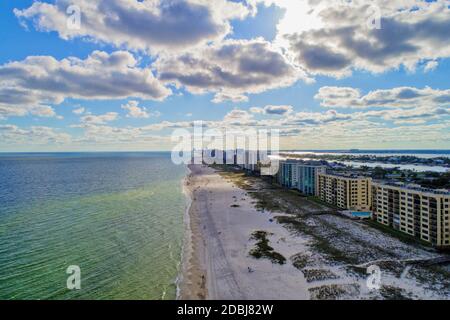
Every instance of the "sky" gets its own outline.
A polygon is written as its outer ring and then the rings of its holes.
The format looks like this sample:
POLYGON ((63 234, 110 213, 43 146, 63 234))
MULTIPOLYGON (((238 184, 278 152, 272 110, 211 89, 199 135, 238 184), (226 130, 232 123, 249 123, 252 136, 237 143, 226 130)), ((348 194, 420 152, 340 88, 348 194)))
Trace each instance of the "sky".
POLYGON ((205 128, 235 129, 250 128, 280 130, 280 149, 310 150, 348 149, 450 149, 450 1, 384 0, 61 0, 48 1, 6 0, 0 2, 0 152, 93 151, 142 151, 171 150, 176 143, 170 138, 175 129, 191 129, 194 121, 202 121, 205 128))

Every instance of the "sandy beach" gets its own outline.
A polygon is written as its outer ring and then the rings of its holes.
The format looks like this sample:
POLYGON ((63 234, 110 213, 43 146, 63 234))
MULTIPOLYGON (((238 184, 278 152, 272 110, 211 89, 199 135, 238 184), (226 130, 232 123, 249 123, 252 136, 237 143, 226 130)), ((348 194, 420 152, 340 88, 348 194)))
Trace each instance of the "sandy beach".
POLYGON ((180 289, 180 299, 228 299, 232 300, 245 299, 308 299, 307 289, 304 278, 300 277, 298 270, 293 267, 277 265, 268 260, 257 260, 249 256, 249 252, 253 246, 253 242, 249 240, 252 233, 257 230, 267 230, 273 233, 271 244, 276 250, 283 246, 283 251, 295 254, 302 244, 297 242, 286 242, 290 234, 284 227, 270 220, 271 214, 263 214, 255 209, 245 191, 238 188, 218 175, 213 169, 203 166, 190 166, 191 173, 186 182, 188 189, 193 200, 189 212, 189 218, 190 238, 185 249, 185 259, 188 263, 183 270, 183 279, 180 289), (240 207, 231 207, 234 203, 236 198, 240 207), (254 272, 249 272, 249 267, 254 272), (276 283, 276 287, 271 286, 276 283))
MULTIPOLYGON (((365 263, 376 261, 381 265, 391 260, 400 263, 407 262, 411 259, 428 259, 439 256, 434 252, 408 245, 382 233, 350 220, 338 217, 325 211, 327 208, 317 204, 305 202, 299 214, 308 214, 303 220, 315 232, 302 234, 297 232, 288 224, 278 222, 284 217, 292 219, 292 213, 274 212, 257 208, 257 201, 251 197, 249 189, 239 187, 208 166, 190 165, 191 172, 185 182, 185 187, 192 200, 186 220, 186 237, 183 258, 179 298, 188 300, 207 299, 227 299, 231 300, 246 299, 264 300, 269 299, 303 300, 308 299, 377 299, 406 297, 413 298, 448 298, 448 287, 432 289, 429 283, 420 283, 413 273, 400 275, 389 265, 388 272, 383 273, 383 290, 372 291, 367 288, 367 276, 364 269, 354 273, 352 268, 359 268, 365 263), (285 264, 276 263, 266 258, 257 259, 249 254, 257 242, 252 236, 255 231, 264 231, 273 250, 287 259, 285 264), (330 253, 321 252, 314 234, 321 235, 323 231, 322 243, 328 235, 334 237, 331 241, 336 247, 331 252, 337 256, 330 258, 330 253), (341 257, 336 253, 340 245, 344 246, 342 250, 349 253, 349 257, 341 257)), ((324 250, 329 250, 329 246, 323 246, 324 250)))

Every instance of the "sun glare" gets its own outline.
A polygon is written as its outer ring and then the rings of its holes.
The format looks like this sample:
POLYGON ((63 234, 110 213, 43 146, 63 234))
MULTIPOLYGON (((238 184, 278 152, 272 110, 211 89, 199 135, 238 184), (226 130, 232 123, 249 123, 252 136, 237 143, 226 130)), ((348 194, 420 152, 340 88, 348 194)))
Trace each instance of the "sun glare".
POLYGON ((320 6, 311 6, 308 1, 300 0, 279 0, 274 3, 287 10, 286 11, 284 16, 281 20, 277 27, 281 35, 287 34, 300 33, 307 30, 319 28, 322 26, 322 22, 318 14, 320 11, 320 6))

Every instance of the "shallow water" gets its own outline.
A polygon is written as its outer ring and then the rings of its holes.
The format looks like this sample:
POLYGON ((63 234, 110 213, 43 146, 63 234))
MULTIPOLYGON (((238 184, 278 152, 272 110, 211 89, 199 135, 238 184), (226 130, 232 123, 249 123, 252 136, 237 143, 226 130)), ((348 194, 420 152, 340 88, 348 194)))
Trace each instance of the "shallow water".
POLYGON ((0 299, 174 299, 176 292, 175 281, 179 272, 183 232, 183 218, 186 202, 182 190, 181 180, 185 176, 186 167, 172 165, 170 154, 160 153, 97 154, 32 154, 0 155, 0 299), (66 287, 68 265, 78 265, 81 269, 81 290, 70 291, 66 287))

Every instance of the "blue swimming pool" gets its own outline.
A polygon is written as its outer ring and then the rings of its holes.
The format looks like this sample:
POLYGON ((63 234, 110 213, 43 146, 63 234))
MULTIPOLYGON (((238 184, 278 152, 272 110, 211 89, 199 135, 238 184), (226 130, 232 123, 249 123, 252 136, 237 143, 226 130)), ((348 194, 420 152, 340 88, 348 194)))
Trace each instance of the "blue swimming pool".
POLYGON ((362 218, 370 218, 372 214, 371 212, 351 212, 351 215, 355 217, 362 218))

